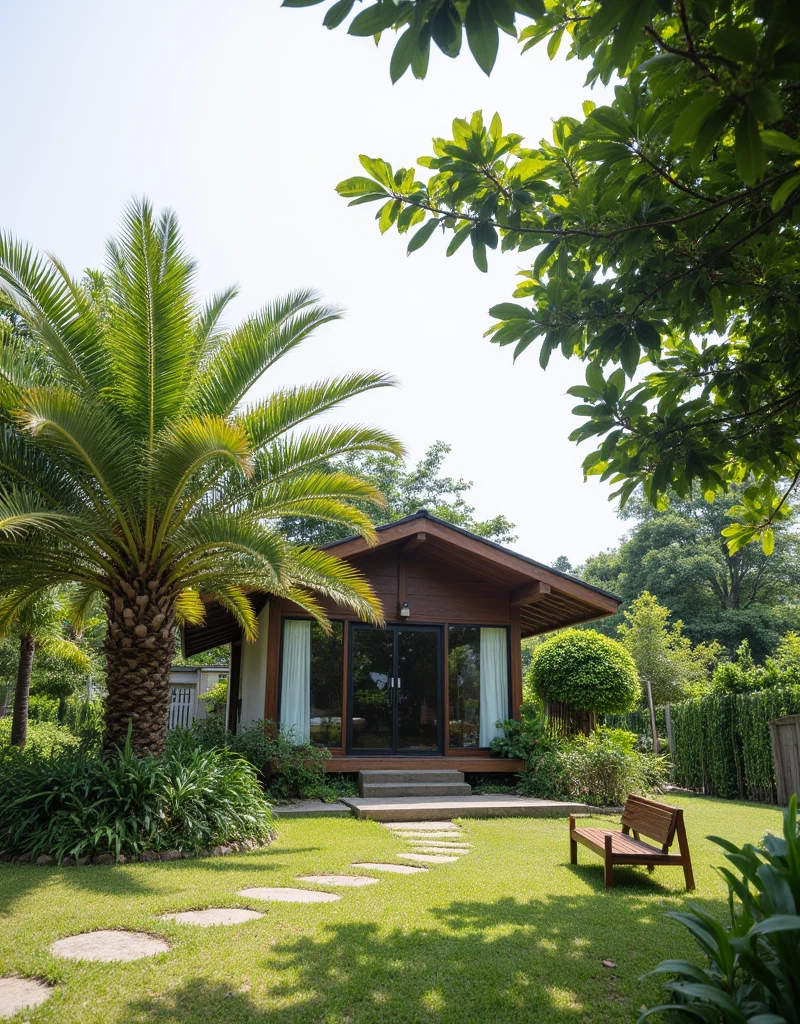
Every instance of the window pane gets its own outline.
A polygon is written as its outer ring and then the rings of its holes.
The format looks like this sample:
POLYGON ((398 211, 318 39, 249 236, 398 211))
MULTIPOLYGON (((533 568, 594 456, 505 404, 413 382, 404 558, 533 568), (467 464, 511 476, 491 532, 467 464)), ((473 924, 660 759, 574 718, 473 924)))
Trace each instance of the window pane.
POLYGON ((313 745, 340 746, 342 739, 343 634, 342 622, 333 622, 331 634, 326 632, 315 621, 311 626, 310 721, 310 740, 313 745))
POLYGON ((480 627, 450 626, 449 631, 448 666, 449 706, 449 731, 451 747, 479 747, 480 697, 480 627))

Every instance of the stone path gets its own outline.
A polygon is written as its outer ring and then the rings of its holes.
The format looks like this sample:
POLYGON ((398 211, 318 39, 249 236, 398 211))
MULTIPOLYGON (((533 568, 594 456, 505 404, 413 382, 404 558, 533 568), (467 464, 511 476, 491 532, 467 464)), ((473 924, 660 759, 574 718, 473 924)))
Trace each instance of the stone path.
MULTIPOLYGON (((359 862, 352 865, 355 869, 405 875, 428 873, 427 864, 451 864, 471 851, 472 845, 461 838, 461 827, 450 821, 429 822, 388 822, 383 825, 392 835, 408 844, 412 850, 396 853, 398 860, 417 862, 413 864, 393 862, 359 862)), ((170 946, 163 938, 145 933, 120 930, 99 930, 57 939, 49 948, 55 957, 104 962, 131 961, 169 951, 170 946)), ((0 1018, 9 1017, 23 1009, 37 1006, 51 995, 52 987, 34 979, 0 978, 0 1018)), ((212 907, 203 909, 162 913, 158 919, 202 927, 236 925, 262 918, 263 914, 250 909, 231 907, 212 907)), ((238 891, 238 896, 267 902, 328 903, 340 900, 340 894, 317 889, 286 887, 248 887, 238 891)), ((380 879, 371 875, 324 873, 297 877, 298 881, 331 887, 359 888, 378 884, 380 879)))
POLYGON ((253 899, 280 902, 315 903, 332 902, 342 898, 337 894, 312 890, 286 887, 256 887, 239 890, 238 895, 253 899))
POLYGON ((31 1009, 43 1003, 52 993, 52 988, 43 982, 35 980, 16 977, 0 978, 0 1018, 8 1018, 24 1009, 31 1009))
POLYGON ((217 925, 234 925, 261 918, 263 914, 256 911, 240 908, 206 908, 208 909, 168 913, 161 916, 161 920, 172 920, 183 923, 206 927, 217 925))
POLYGON ((64 958, 105 962, 136 960, 168 951, 169 947, 165 940, 145 933, 119 930, 98 930, 56 940, 50 947, 51 951, 55 956, 64 958))

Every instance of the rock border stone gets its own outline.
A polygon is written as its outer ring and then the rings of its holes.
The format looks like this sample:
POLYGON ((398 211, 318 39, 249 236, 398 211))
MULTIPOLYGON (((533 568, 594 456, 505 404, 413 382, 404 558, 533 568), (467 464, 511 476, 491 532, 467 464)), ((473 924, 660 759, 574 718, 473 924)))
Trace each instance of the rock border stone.
POLYGON ((237 894, 246 898, 274 902, 309 903, 324 903, 338 901, 342 897, 338 894, 316 890, 287 887, 252 887, 239 890, 237 894))
POLYGON ((323 873, 296 877, 300 881, 328 886, 335 886, 352 888, 356 888, 368 886, 379 883, 379 879, 364 875, 348 875, 332 873, 323 873))
POLYGON ((160 915, 161 920, 169 921, 201 927, 230 926, 241 924, 264 917, 264 913, 244 908, 233 908, 209 907, 208 908, 171 912, 160 915))

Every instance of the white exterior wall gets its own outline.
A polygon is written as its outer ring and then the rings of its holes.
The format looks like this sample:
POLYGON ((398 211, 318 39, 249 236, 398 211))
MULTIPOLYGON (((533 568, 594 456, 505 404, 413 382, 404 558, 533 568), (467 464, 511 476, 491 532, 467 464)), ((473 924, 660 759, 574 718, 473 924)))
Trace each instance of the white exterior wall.
POLYGON ((258 637, 254 642, 242 641, 240 690, 242 709, 239 724, 240 728, 247 729, 253 721, 264 719, 268 637, 269 601, 258 615, 258 637))

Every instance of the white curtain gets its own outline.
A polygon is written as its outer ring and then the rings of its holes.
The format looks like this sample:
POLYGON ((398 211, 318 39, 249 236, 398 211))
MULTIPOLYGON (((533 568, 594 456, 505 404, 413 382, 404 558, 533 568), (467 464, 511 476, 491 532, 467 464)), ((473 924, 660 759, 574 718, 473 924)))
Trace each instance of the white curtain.
POLYGON ((503 628, 481 628, 480 633, 480 710, 479 743, 480 747, 489 747, 494 737, 502 735, 502 730, 496 727, 494 723, 508 719, 508 647, 507 630, 503 628))
POLYGON ((308 743, 310 739, 310 679, 311 621, 287 619, 283 625, 283 638, 280 725, 288 729, 293 728, 294 741, 298 743, 308 743))

